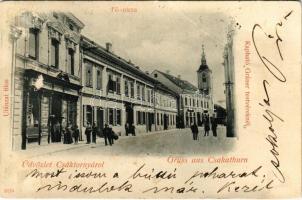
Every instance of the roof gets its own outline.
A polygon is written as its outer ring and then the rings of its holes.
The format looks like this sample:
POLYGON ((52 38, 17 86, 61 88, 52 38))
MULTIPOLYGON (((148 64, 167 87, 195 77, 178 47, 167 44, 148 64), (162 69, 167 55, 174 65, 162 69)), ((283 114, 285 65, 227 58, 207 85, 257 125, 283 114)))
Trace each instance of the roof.
POLYGON ((197 72, 208 70, 210 70, 207 64, 203 65, 204 64, 201 64, 197 72))
POLYGON ((84 28, 85 24, 74 15, 70 12, 66 12, 68 13, 64 13, 66 17, 67 17, 75 23, 77 23, 75 24, 81 28, 81 29, 84 28))
POLYGON ((158 70, 156 70, 172 82, 179 87, 184 90, 194 91, 194 92, 198 90, 198 88, 189 82, 185 80, 183 80, 172 75, 162 72, 158 70))
POLYGON ((94 52, 98 54, 98 56, 101 56, 111 63, 113 63, 120 67, 121 67, 127 70, 135 73, 142 78, 153 82, 156 81, 155 79, 151 77, 143 71, 139 69, 139 67, 115 54, 114 53, 109 51, 105 48, 86 37, 82 35, 82 41, 81 45, 84 51, 90 51, 94 52))
POLYGON ((206 60, 205 52, 204 49, 204 45, 202 45, 202 53, 201 60, 201 64, 198 70, 196 71, 199 72, 207 70, 211 71, 208 66, 206 60))
POLYGON ((163 91, 164 92, 168 93, 173 96, 177 96, 176 97, 179 95, 170 89, 168 87, 157 80, 153 78, 155 81, 156 89, 159 90, 163 91))

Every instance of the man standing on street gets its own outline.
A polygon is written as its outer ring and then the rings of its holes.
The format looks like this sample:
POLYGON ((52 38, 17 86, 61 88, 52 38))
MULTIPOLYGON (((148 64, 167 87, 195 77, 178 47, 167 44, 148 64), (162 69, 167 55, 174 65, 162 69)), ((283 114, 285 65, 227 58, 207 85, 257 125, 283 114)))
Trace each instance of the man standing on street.
POLYGON ((94 121, 92 128, 92 142, 95 143, 96 143, 97 128, 97 127, 95 122, 94 121))
POLYGON ((89 122, 87 122, 87 126, 85 132, 86 137, 87 141, 86 145, 87 144, 90 144, 91 142, 91 134, 92 130, 91 126, 89 122))
POLYGON ((204 136, 209 136, 210 124, 209 119, 210 118, 206 115, 204 119, 204 136))
POLYGON ((211 119, 211 126, 214 138, 215 137, 217 137, 217 130, 216 132, 217 127, 217 123, 215 118, 213 116, 211 119))
POLYGON ((195 122, 193 124, 192 122, 191 129, 193 136, 193 140, 197 140, 198 134, 198 128, 195 122))
POLYGON ((105 143, 106 147, 107 145, 107 140, 109 141, 109 145, 112 146, 112 130, 113 129, 109 128, 108 124, 105 124, 105 127, 103 131, 105 143))

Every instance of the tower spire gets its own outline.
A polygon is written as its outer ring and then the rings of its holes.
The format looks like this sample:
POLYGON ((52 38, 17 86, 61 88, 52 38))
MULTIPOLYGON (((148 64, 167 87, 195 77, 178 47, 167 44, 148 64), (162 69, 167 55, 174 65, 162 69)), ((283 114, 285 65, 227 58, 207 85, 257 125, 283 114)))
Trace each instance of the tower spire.
POLYGON ((201 65, 206 65, 206 60, 204 48, 204 46, 202 43, 202 52, 201 61, 201 65))

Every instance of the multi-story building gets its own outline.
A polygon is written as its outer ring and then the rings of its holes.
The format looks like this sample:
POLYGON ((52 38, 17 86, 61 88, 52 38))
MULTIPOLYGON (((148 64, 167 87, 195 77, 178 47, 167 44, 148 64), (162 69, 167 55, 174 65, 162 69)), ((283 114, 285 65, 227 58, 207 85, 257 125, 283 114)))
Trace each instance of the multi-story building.
POLYGON ((183 80, 179 77, 174 76, 169 73, 162 72, 158 70, 154 70, 152 73, 152 76, 164 85, 177 94, 177 107, 178 111, 177 120, 177 127, 179 128, 190 127, 191 123, 196 122, 200 127, 202 120, 202 115, 206 113, 210 114, 213 112, 211 99, 209 95, 206 95, 199 92, 198 88, 193 85, 187 81, 183 80))
POLYGON ((164 130, 176 128, 177 108, 177 94, 175 93, 159 82, 156 81, 155 86, 155 129, 158 130, 164 130))
POLYGON ((12 55, 13 59, 12 70, 12 81, 13 91, 12 109, 13 121, 12 125, 13 143, 14 148, 20 148, 25 149, 28 144, 36 144, 57 142, 61 142, 61 132, 68 123, 75 124, 79 122, 79 112, 80 108, 79 93, 81 88, 80 79, 79 57, 80 53, 79 46, 81 29, 85 26, 82 22, 70 13, 62 13, 54 12, 47 14, 38 14, 30 12, 26 12, 15 18, 15 22, 12 26, 12 55))
POLYGON ((206 63, 206 60, 203 45, 202 47, 201 65, 197 71, 198 84, 198 88, 192 84, 185 80, 182 80, 180 76, 176 77, 170 74, 169 71, 165 73, 155 69, 152 73, 152 76, 171 90, 177 94, 178 113, 177 120, 177 125, 179 128, 188 127, 194 122, 201 127, 203 116, 208 115, 213 116, 214 111, 214 107, 212 93, 212 81, 211 71, 206 63))
POLYGON ((130 62, 118 56, 112 52, 112 44, 106 42, 106 48, 83 36, 81 43, 82 54, 81 58, 82 62, 82 74, 81 78, 83 87, 81 97, 83 107, 82 120, 82 130, 84 131, 88 121, 91 124, 95 122, 101 135, 105 124, 111 125, 114 131, 120 135, 126 135, 125 127, 127 123, 131 127, 135 127, 136 134, 158 130, 172 128, 175 123, 176 113, 176 99, 173 95, 173 93, 163 86, 157 87, 157 81, 150 77, 148 73, 143 72, 139 67, 130 62))

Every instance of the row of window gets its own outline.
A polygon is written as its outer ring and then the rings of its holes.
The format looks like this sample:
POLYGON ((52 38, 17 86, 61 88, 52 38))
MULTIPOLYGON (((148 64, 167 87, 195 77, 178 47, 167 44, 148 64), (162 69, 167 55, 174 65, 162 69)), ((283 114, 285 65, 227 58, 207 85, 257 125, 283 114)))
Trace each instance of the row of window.
MULTIPOLYGON (((112 108, 108 108, 100 110, 99 111, 99 107, 96 111, 93 106, 88 105, 84 105, 83 108, 84 112, 83 113, 83 126, 86 126, 88 122, 92 124, 101 120, 101 121, 114 126, 120 126, 122 122, 121 113, 121 109, 112 108), (101 115, 93 113, 96 112, 94 111, 102 113, 100 114, 101 115)), ((140 111, 136 111, 136 124, 139 125, 146 125, 147 121, 146 122, 147 118, 150 124, 154 124, 154 114, 152 113, 140 111)), ((170 114, 157 113, 157 125, 165 125, 163 124, 171 125, 175 125, 176 123, 176 116, 171 114, 169 115, 170 114)))
POLYGON ((171 107, 176 108, 176 101, 172 99, 165 96, 159 95, 157 95, 156 100, 156 104, 160 106, 167 107, 171 107))
POLYGON ((204 108, 209 108, 209 102, 206 101, 202 102, 204 101, 200 100, 201 101, 193 99, 189 98, 189 101, 187 97, 184 98, 185 102, 185 106, 189 106, 196 107, 194 106, 204 108))
MULTIPOLYGON (((99 65, 87 60, 84 60, 86 87, 89 87, 93 88, 95 87, 92 83, 96 83, 96 89, 100 90, 101 88, 102 90, 102 78, 103 80, 102 74, 103 68, 99 65), (96 80, 94 81, 93 79, 93 75, 94 67, 96 70, 96 80)), ((107 81, 107 92, 110 93, 114 93, 120 95, 121 93, 121 75, 113 71, 109 70, 107 72, 108 83, 107 81)), ((146 101, 150 103, 154 103, 154 93, 153 89, 145 86, 144 84, 137 82, 136 85, 136 98, 139 100, 146 101)), ((124 77, 124 95, 127 97, 135 98, 135 93, 134 80, 130 78, 126 77, 124 77)))
MULTIPOLYGON (((29 45, 29 57, 35 60, 39 60, 39 33, 40 33, 38 29, 31 28, 30 30, 29 28, 29 41, 28 39, 29 45)), ((51 38, 50 55, 50 63, 51 67, 58 68, 59 68, 59 57, 60 59, 59 53, 60 41, 55 38, 51 38)), ((75 59, 74 54, 75 56, 75 51, 71 48, 67 48, 66 52, 67 56, 67 71, 69 74, 74 75, 75 73, 75 62, 74 64, 75 59)))
POLYGON ((83 126, 86 126, 88 122, 91 124, 101 121, 114 126, 121 125, 122 121, 121 120, 121 109, 112 108, 108 108, 100 110, 101 109, 96 110, 96 112, 100 112, 95 115, 94 113, 95 111, 93 107, 89 105, 84 105, 83 108, 84 112, 83 113, 83 126), (96 120, 95 118, 96 115, 96 120), (105 115, 105 120, 104 118, 105 115))
POLYGON ((175 125, 176 123, 176 115, 170 114, 157 113, 157 125, 175 125))
POLYGON ((138 111, 137 112, 136 118, 137 120, 137 125, 145 125, 146 123, 146 112, 138 111))

